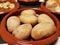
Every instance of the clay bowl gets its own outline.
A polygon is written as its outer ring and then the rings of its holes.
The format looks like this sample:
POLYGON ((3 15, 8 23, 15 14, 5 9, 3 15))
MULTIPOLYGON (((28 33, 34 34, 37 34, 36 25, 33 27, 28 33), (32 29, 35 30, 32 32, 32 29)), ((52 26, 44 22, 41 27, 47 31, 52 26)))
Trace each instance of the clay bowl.
POLYGON ((49 44, 53 42, 57 39, 59 35, 59 31, 60 27, 59 28, 60 24, 59 21, 53 14, 45 12, 45 10, 42 10, 38 8, 22 8, 11 12, 4 17, 1 23, 1 27, 0 31, 2 39, 6 42, 10 44, 17 44, 18 45, 18 44, 22 45, 26 44, 24 45, 41 45, 39 44, 44 45, 45 45, 49 44), (20 11, 27 10, 28 9, 32 9, 35 10, 37 14, 42 14, 43 13, 47 14, 52 18, 55 23, 57 28, 55 33, 52 35, 46 38, 38 40, 32 40, 34 39, 27 40, 23 40, 15 38, 11 33, 7 31, 6 24, 7 19, 11 16, 14 15, 18 15, 22 12, 20 11))
POLYGON ((15 1, 11 0, 0 0, 0 2, 1 2, 5 1, 4 2, 8 1, 15 4, 15 7, 12 9, 7 10, 2 12, 0 12, 0 22, 4 16, 8 13, 12 11, 17 10, 19 7, 19 3, 15 1))
POLYGON ((19 3, 12 0, 13 1, 9 0, 0 0, 0 2, 4 2, 8 1, 15 4, 15 7, 12 9, 7 10, 2 12, 0 12, 0 14, 5 14, 11 11, 13 11, 19 8, 19 3))
POLYGON ((48 10, 46 11, 52 13, 57 17, 58 17, 59 20, 60 16, 60 12, 53 12, 50 10, 45 6, 46 4, 46 2, 42 2, 44 3, 41 3, 41 9, 44 10, 48 10))

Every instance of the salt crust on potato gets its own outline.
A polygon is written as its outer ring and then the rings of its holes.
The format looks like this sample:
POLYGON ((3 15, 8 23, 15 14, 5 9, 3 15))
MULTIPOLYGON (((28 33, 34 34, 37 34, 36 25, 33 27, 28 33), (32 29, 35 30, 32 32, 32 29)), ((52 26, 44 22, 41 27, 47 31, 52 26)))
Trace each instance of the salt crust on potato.
POLYGON ((20 39, 26 39, 30 36, 32 28, 32 25, 30 24, 23 24, 19 26, 11 33, 17 38, 20 39))

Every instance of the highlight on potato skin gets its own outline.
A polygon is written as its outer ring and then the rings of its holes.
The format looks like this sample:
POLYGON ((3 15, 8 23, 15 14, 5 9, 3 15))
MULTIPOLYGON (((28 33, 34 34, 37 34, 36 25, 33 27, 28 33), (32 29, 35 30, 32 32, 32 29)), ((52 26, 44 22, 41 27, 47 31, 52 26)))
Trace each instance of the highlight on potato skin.
POLYGON ((21 15, 35 15, 37 13, 35 11, 31 9, 26 9, 28 10, 23 10, 21 13, 21 15))

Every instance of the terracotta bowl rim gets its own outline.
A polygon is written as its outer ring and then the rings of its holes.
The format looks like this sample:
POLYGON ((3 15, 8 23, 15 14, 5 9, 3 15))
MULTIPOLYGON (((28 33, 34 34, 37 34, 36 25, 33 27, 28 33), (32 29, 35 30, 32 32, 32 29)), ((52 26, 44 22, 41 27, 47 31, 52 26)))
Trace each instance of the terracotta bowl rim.
MULTIPOLYGON (((39 44, 39 43, 42 44, 43 43, 43 44, 48 44, 48 43, 51 43, 51 41, 53 41, 56 40, 58 37, 59 36, 59 30, 60 29, 59 26, 60 26, 59 20, 53 14, 49 13, 55 20, 57 25, 57 30, 56 33, 49 37, 50 37, 43 40, 39 40, 39 41, 27 41, 27 43, 31 43, 31 44, 39 44)), ((5 34, 3 34, 4 33, 4 31, 6 32, 9 33, 10 36, 12 36, 11 39, 13 41, 14 40, 14 42, 9 42, 9 40, 8 41, 4 39, 7 42, 11 43, 12 44, 16 43, 17 41, 20 41, 17 39, 7 31, 6 31, 5 24, 7 17, 11 16, 11 14, 19 10, 20 11, 21 10, 27 9, 27 8, 23 8, 13 11, 6 15, 3 19, 1 23, 1 29, 0 32, 1 32, 1 37, 4 38, 4 36, 3 35, 5 35, 5 34), (3 32, 2 30, 4 30, 3 32), (14 37, 12 38, 12 37, 14 37)), ((39 10, 39 11, 42 11, 41 9, 38 8, 28 8, 29 9, 39 10)), ((43 11, 45 14, 46 12, 43 11)), ((25 40, 23 40, 23 43, 25 40)), ((5 37, 6 38, 6 37, 5 37)))

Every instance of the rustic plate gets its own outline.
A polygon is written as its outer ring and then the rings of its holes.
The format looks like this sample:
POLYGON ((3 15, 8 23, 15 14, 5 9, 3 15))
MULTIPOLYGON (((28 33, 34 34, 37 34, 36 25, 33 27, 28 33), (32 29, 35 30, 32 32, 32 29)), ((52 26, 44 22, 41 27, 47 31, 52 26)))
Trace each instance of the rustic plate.
POLYGON ((19 8, 19 3, 12 0, 13 1, 9 0, 0 0, 0 2, 8 1, 15 4, 15 7, 12 9, 10 9, 6 11, 0 12, 0 14, 4 14, 9 12, 12 11, 13 11, 19 8))

